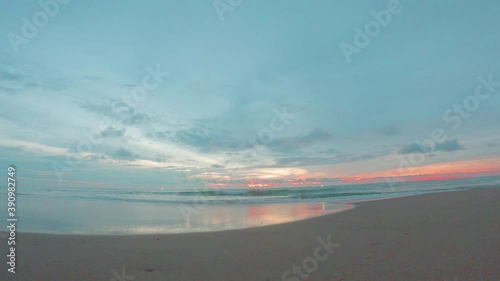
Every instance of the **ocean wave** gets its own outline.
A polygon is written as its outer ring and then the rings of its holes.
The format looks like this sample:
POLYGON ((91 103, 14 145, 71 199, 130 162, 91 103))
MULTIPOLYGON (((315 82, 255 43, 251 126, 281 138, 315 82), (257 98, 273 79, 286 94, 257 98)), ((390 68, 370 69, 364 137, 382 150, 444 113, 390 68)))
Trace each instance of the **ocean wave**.
POLYGON ((396 186, 390 186, 386 183, 333 186, 323 186, 291 188, 245 189, 231 189, 207 187, 200 190, 139 189, 101 188, 34 188, 19 194, 20 195, 41 198, 80 200, 117 201, 144 203, 174 203, 178 204, 201 203, 211 204, 238 203, 267 203, 317 201, 338 201, 359 200, 409 195, 433 192, 438 192, 487 187, 498 186, 499 182, 498 176, 480 180, 457 180, 434 182, 409 182, 401 183, 396 186))

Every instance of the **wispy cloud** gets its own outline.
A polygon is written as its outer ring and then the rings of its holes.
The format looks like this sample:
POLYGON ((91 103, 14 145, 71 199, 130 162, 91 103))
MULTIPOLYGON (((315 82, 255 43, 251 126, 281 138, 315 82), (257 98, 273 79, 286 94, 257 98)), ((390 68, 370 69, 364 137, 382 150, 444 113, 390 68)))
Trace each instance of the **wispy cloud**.
POLYGON ((442 143, 436 143, 435 146, 435 151, 439 151, 450 152, 460 150, 462 150, 466 148, 461 144, 459 143, 457 139, 452 139, 454 140, 449 140, 445 141, 442 143))
POLYGON ((15 95, 19 93, 15 90, 11 88, 0 85, 0 92, 2 92, 8 95, 15 95))
POLYGON ((130 150, 123 147, 120 147, 120 148, 113 150, 108 153, 108 155, 115 159, 122 160, 134 160, 140 157, 139 155, 134 153, 130 150))
POLYGON ((376 132, 380 134, 386 136, 393 136, 401 133, 400 129, 398 127, 394 126, 389 126, 385 127, 382 127, 375 129, 375 133, 376 132))
POLYGON ((451 152, 466 149, 463 145, 459 143, 457 139, 453 139, 451 140, 447 140, 441 143, 435 143, 433 147, 428 147, 422 144, 412 143, 405 146, 397 152, 400 154, 424 153, 439 151, 446 152, 451 152))
POLYGON ((279 138, 271 142, 268 146, 272 149, 279 152, 288 152, 297 150, 301 150, 312 145, 330 140, 332 137, 332 135, 324 129, 318 128, 304 135, 300 135, 291 137, 287 137, 279 138))
POLYGON ((0 146, 8 147, 14 149, 18 151, 25 151, 31 153, 42 155, 65 155, 67 152, 67 150, 63 148, 50 146, 34 142, 25 141, 17 140, 0 140, 0 146))
POLYGON ((107 138, 117 138, 121 137, 125 135, 126 130, 125 128, 119 129, 118 129, 111 126, 102 131, 101 136, 107 138))

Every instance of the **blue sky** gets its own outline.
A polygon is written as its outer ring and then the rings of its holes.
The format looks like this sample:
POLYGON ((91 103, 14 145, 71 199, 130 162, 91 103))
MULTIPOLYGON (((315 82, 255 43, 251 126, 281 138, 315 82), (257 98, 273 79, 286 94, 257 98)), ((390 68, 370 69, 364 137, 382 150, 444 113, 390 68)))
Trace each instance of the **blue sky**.
POLYGON ((336 182, 346 178, 380 177, 400 166, 402 158, 422 153, 425 158, 411 169, 396 172, 396 176, 500 170, 499 87, 491 92, 477 77, 499 82, 500 39, 497 35, 500 7, 499 1, 356 1, 242 1, 220 16, 216 7, 237 2, 185 1, 73 1, 58 4, 55 12, 29 39, 23 35, 24 19, 32 23, 43 8, 35 1, 1 1, 0 80, 0 128, 0 159, 5 165, 15 164, 27 184, 44 186, 84 184, 164 186, 194 188, 208 181, 239 184, 251 182, 336 182), (388 5, 397 5, 400 9, 367 45, 347 60, 340 46, 342 42, 355 46, 356 26, 362 30, 374 19, 370 12, 387 10, 388 5), (123 105, 123 99, 141 86, 151 71, 163 73, 160 79, 151 78, 155 85, 135 107, 118 113, 111 105, 123 105), (442 129, 447 137, 424 154, 413 142, 430 138, 434 129, 442 129), (472 99, 479 84, 485 99, 479 99, 476 107, 461 117, 454 107, 472 99), (83 152, 77 148, 91 134, 103 139, 83 152), (12 43, 14 36, 22 36, 25 43, 12 43), (99 128, 102 120, 113 120, 111 125, 99 128), (293 116, 283 121, 283 110, 293 116), (452 111, 446 120, 443 116, 448 110, 452 111))

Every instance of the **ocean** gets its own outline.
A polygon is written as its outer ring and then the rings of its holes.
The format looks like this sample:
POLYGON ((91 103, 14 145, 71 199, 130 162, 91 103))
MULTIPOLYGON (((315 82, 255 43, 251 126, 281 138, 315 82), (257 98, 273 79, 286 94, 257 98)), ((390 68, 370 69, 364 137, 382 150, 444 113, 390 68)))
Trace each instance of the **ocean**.
MULTIPOLYGON (((83 188, 79 187, 55 188, 19 187, 17 191, 17 207, 19 231, 28 232, 74 234, 142 234, 194 232, 228 230, 289 222, 352 209, 356 202, 428 193, 494 187, 500 187, 500 176, 483 177, 437 181, 418 181, 397 183, 393 187, 387 183, 367 184, 348 184, 333 186, 294 187, 288 188, 234 189, 207 187, 196 190, 177 190, 162 188, 83 188)), ((0 204, 1 209, 6 208, 6 197, 0 204)))
POLYGON ((403 196, 433 192, 463 190, 471 188, 492 187, 500 185, 500 176, 483 177, 436 181, 418 181, 397 183, 392 186, 387 183, 365 184, 350 184, 331 186, 292 187, 282 188, 248 188, 234 189, 210 187, 188 190, 179 190, 163 188, 145 188, 139 187, 131 189, 119 188, 81 188, 77 187, 57 188, 22 188, 18 195, 24 197, 54 199, 109 201, 143 203, 153 203, 164 204, 168 203, 181 204, 189 204, 195 202, 206 204, 245 204, 268 203, 310 202, 325 201, 354 201, 403 196))

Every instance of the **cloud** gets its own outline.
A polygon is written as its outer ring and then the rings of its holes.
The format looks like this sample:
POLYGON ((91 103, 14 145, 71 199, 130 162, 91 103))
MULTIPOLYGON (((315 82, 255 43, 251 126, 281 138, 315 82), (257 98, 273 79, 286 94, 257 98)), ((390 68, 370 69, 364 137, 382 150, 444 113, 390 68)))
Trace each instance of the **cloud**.
POLYGON ((51 78, 53 79, 48 79, 45 81, 44 82, 42 86, 44 89, 60 91, 64 90, 69 88, 70 81, 68 79, 62 78, 57 79, 55 78, 51 78))
POLYGON ((495 143, 492 143, 485 145, 489 148, 494 148, 499 146, 499 145, 495 143))
POLYGON ((126 129, 125 128, 121 129, 117 129, 111 126, 105 129, 101 134, 102 137, 109 138, 116 138, 124 136, 126 129))
MULTIPOLYGON (((109 104, 95 104, 88 102, 78 102, 79 107, 88 111, 91 112, 110 117, 118 117, 119 115, 115 112, 113 110, 111 106, 112 102, 116 101, 116 107, 125 108, 125 107, 129 108, 129 111, 133 110, 130 108, 124 103, 120 101, 116 100, 112 99, 114 100, 110 100, 109 104)), ((130 113, 128 112, 121 112, 124 113, 130 113)))
POLYGON ((180 142, 200 149, 204 147, 207 147, 215 141, 217 137, 214 137, 214 132, 206 129, 192 128, 185 130, 179 130, 174 133, 174 139, 180 142))
MULTIPOLYGON (((0 90, 6 92, 11 95, 18 94, 20 90, 27 88, 35 88, 41 85, 35 81, 41 79, 41 78, 30 73, 28 74, 22 73, 18 71, 11 71, 4 68, 0 68, 0 80, 4 85, 0 86, 0 90)), ((42 77, 44 86, 49 85, 56 83, 53 78, 42 77)))
POLYGON ((420 146, 415 143, 412 143, 405 146, 397 152, 400 154, 405 154, 420 153, 424 153, 424 150, 426 150, 426 148, 420 146))
POLYGON ((35 88, 40 86, 41 85, 35 82, 29 81, 30 82, 26 82, 25 81, 24 86, 30 88, 35 88))
POLYGON ((11 88, 3 86, 0 85, 0 92, 3 92, 9 95, 16 95, 17 93, 17 91, 11 88))
POLYGON ((166 163, 170 158, 171 160, 171 156, 166 155, 162 154, 157 154, 154 159, 154 161, 161 163, 166 163))
POLYGON ((267 145, 269 147, 277 151, 282 152, 287 152, 293 150, 299 150, 305 147, 311 146, 311 145, 331 139, 332 135, 319 127, 308 134, 304 135, 285 138, 280 138, 273 141, 267 145))
POLYGON ((386 136, 391 136, 399 134, 400 132, 399 128, 395 126, 389 126, 387 127, 383 127, 375 129, 375 133, 376 132, 379 134, 386 136))
POLYGON ((327 150, 323 150, 318 153, 325 154, 334 154, 338 153, 338 150, 334 149, 325 149, 327 150))
POLYGON ((374 159, 375 157, 374 155, 368 154, 364 154, 360 156, 360 159, 364 159, 362 160, 369 159, 374 159))
POLYGON ((301 137, 298 139, 299 143, 305 144, 305 145, 314 143, 315 142, 327 140, 331 138, 331 134, 322 129, 318 128, 319 129, 316 129, 309 134, 303 137, 301 137))
POLYGON ((130 107, 125 103, 118 99, 109 99, 108 103, 100 104, 96 104, 88 102, 78 102, 79 107, 88 111, 101 115, 113 118, 120 120, 123 124, 128 125, 136 125, 140 124, 154 121, 154 118, 148 115, 138 112, 130 107))
POLYGON ((4 69, 0 69, 0 79, 4 80, 13 81, 21 81, 26 79, 29 78, 27 75, 18 73, 10 72, 4 69))
POLYGON ((109 156, 115 159, 124 160, 134 160, 140 157, 140 156, 127 149, 123 147, 119 147, 121 148, 112 151, 108 153, 109 156))
POLYGON ((0 140, 0 146, 5 147, 1 149, 8 147, 15 151, 19 151, 41 155, 67 155, 67 150, 63 148, 41 144, 36 142, 32 142, 17 140, 0 140))
POLYGON ((299 156, 287 157, 279 158, 277 162, 278 166, 310 166, 319 165, 336 164, 343 163, 352 162, 370 159, 374 159, 376 157, 371 154, 367 154, 355 155, 344 153, 337 153, 336 155, 327 157, 307 157, 299 156))
POLYGON ((449 140, 445 141, 442 143, 436 143, 434 148, 436 152, 437 151, 441 151, 448 152, 454 151, 461 150, 465 149, 464 146, 459 143, 457 139, 453 139, 455 140, 449 140))
POLYGON ((232 136, 228 130, 215 128, 200 124, 197 121, 189 125, 178 125, 172 124, 168 125, 170 128, 175 127, 172 129, 147 134, 148 136, 153 138, 170 140, 176 143, 189 146, 194 148, 201 152, 208 153, 208 152, 235 151, 239 149, 238 145, 242 142, 232 136), (190 128, 184 128, 188 126, 190 128))
POLYGON ((145 114, 140 113, 136 113, 133 111, 131 112, 133 113, 123 119, 122 122, 126 125, 136 125, 153 121, 153 119, 149 116, 145 114))
POLYGON ((16 146, 0 145, 0 150, 2 153, 17 152, 25 152, 25 148, 24 147, 20 145, 16 146))
POLYGON ((466 149, 464 147, 464 146, 459 143, 457 139, 452 139, 454 140, 449 140, 445 141, 442 143, 437 143, 432 147, 425 147, 415 143, 408 144, 398 151, 399 154, 425 153, 427 153, 433 151, 438 151, 449 152, 466 149))

